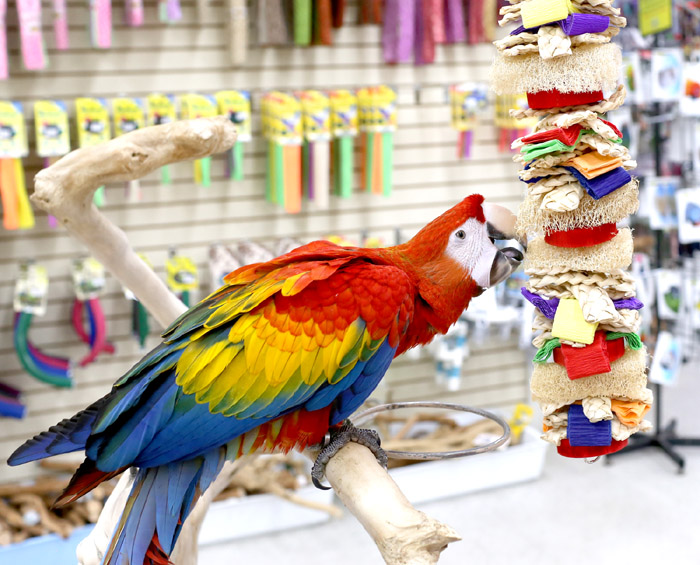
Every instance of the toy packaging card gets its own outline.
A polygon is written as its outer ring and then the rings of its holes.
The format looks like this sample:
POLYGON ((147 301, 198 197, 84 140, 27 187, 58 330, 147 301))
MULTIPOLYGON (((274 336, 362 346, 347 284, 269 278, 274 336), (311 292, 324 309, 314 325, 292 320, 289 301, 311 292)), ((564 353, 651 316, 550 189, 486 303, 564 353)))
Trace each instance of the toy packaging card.
POLYGON ((454 130, 460 131, 466 131, 474 129, 478 115, 487 107, 487 99, 488 87, 485 85, 474 83, 466 82, 450 86, 451 123, 454 130))
POLYGON ((328 141, 331 137, 331 119, 330 100, 328 96, 321 92, 316 90, 307 90, 299 93, 303 115, 303 126, 305 139, 310 142, 321 141, 328 141))
POLYGON ((0 101, 0 158, 21 158, 27 156, 28 152, 28 146, 24 116, 23 117, 22 106, 19 102, 7 101, 0 101))
POLYGON ((397 123, 396 98, 396 94, 394 90, 384 84, 379 86, 364 88, 359 90, 357 96, 359 110, 358 114, 360 130, 365 131, 382 132, 395 131, 397 123))
POLYGON ((46 313, 48 284, 49 280, 45 267, 31 262, 26 262, 20 265, 20 273, 15 285, 13 307, 15 312, 22 312, 42 316, 46 313))
POLYGON ((347 90, 335 90, 330 92, 331 118, 331 128, 333 137, 356 136, 358 132, 358 101, 356 96, 351 92, 347 90))
POLYGON ((282 145, 300 145, 303 140, 303 129, 301 104, 296 97, 282 92, 274 91, 263 96, 262 109, 262 120, 263 136, 282 145))
POLYGON ((183 119, 209 118, 217 115, 218 109, 218 105, 214 96, 208 95, 188 94, 181 97, 181 114, 183 119))
POLYGON ((78 299, 82 301, 86 301, 98 297, 105 286, 105 271, 103 265, 95 259, 90 257, 74 259, 72 275, 75 294, 78 299))
POLYGON ((115 136, 119 136, 137 130, 145 126, 143 102, 140 98, 117 98, 112 101, 114 129, 115 136))
POLYGON ((38 156, 45 158, 62 156, 70 152, 69 122, 66 106, 63 102, 52 100, 40 100, 35 102, 34 106, 36 149, 38 156))
POLYGON ((147 125, 151 126, 167 124, 177 120, 177 113, 175 101, 175 97, 171 95, 156 94, 152 94, 147 97, 147 125))
POLYGON ((75 100, 76 112, 76 118, 78 137, 78 143, 79 147, 89 147, 103 143, 111 139, 111 133, 108 108, 106 100, 101 98, 79 98, 75 100))
POLYGON ((252 140, 251 129, 251 112, 250 93, 246 91, 232 91, 219 91, 215 96, 218 106, 219 114, 227 115, 237 128, 237 142, 248 142, 252 140))
POLYGON ((173 292, 178 293, 197 289, 199 285, 197 268, 190 258, 182 255, 173 255, 166 261, 166 273, 168 286, 173 292))

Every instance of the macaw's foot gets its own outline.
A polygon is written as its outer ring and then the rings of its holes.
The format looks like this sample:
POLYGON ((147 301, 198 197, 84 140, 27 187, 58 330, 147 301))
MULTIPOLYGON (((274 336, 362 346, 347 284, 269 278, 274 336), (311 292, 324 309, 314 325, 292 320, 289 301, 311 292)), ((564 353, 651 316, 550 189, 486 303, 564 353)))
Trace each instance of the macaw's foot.
POLYGON ((368 448, 375 456, 380 465, 386 468, 388 460, 387 455, 381 447, 381 441, 377 432, 373 430, 356 428, 349 420, 345 420, 342 425, 335 427, 330 430, 330 441, 324 445, 318 455, 312 468, 311 475, 313 484, 318 488, 324 490, 331 488, 324 486, 321 482, 325 474, 326 467, 331 458, 337 454, 339 450, 352 441, 368 448))

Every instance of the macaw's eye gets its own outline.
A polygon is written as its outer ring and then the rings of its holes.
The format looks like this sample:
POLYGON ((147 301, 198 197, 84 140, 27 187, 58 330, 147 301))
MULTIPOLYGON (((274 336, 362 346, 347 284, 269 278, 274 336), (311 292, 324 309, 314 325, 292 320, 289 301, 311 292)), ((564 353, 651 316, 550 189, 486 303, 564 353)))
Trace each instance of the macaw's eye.
POLYGON ((460 239, 465 239, 466 235, 465 231, 463 230, 458 230, 455 234, 456 237, 460 239))

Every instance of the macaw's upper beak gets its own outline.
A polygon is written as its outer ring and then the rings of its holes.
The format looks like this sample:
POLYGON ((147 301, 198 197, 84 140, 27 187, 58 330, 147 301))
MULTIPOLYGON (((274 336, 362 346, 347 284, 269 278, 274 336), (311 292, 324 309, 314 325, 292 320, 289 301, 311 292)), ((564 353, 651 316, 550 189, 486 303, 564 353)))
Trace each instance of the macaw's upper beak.
POLYGON ((516 234, 515 226, 517 218, 512 212, 505 207, 490 203, 483 203, 482 208, 486 220, 489 237, 502 240, 515 239, 526 249, 526 242, 519 240, 516 234))
MULTIPOLYGON (((506 208, 494 204, 484 203, 482 207, 487 224, 488 235, 492 238, 501 240, 516 239, 526 250, 526 243, 518 240, 515 231, 516 216, 506 208)), ((496 252, 490 271, 489 286, 493 286, 506 279, 519 267, 523 260, 523 255, 517 248, 509 247, 496 252)))

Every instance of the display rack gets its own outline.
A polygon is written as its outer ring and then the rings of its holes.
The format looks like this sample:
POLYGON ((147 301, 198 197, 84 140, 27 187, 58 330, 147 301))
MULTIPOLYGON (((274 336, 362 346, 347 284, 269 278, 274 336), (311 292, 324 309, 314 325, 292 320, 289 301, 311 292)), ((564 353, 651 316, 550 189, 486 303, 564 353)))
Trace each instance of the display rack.
MULTIPOLYGON (((663 386, 659 384, 654 384, 654 400, 655 430, 653 434, 636 434, 631 437, 629 446, 618 452, 606 455, 606 464, 611 463, 611 458, 649 448, 659 448, 676 464, 678 473, 682 474, 685 470, 685 459, 674 447, 679 446, 700 446, 700 438, 679 437, 676 430, 678 419, 672 418, 667 424, 663 425, 662 411, 663 393, 663 386)), ((661 111, 661 105, 658 101, 652 105, 652 112, 649 119, 653 126, 653 140, 655 175, 658 177, 662 175, 662 148, 665 141, 661 134, 661 125, 665 119, 661 111)), ((652 266, 659 269, 662 265, 663 230, 653 230, 655 245, 652 266)), ((654 331, 654 343, 657 343, 660 327, 658 301, 655 301, 653 309, 654 317, 657 321, 654 331)))

